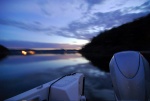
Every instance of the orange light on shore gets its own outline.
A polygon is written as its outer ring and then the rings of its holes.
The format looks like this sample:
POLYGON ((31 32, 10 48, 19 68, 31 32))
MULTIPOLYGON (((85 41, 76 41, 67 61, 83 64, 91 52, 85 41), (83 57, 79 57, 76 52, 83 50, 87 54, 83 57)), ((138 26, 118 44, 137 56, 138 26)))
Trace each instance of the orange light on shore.
POLYGON ((26 51, 22 51, 23 56, 24 55, 27 55, 27 52, 26 51))
POLYGON ((27 52, 32 55, 35 54, 35 53, 36 52, 32 51, 27 52))

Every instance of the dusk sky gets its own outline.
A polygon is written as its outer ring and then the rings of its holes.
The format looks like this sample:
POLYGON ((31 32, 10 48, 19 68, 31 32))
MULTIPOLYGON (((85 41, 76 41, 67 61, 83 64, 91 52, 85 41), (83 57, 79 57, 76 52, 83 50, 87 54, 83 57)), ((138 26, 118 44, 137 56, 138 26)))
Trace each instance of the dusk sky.
POLYGON ((84 45, 89 42, 92 37, 97 36, 101 32, 134 20, 135 19, 146 15, 150 13, 150 0, 0 0, 0 44, 1 44, 9 48, 78 48, 84 45))

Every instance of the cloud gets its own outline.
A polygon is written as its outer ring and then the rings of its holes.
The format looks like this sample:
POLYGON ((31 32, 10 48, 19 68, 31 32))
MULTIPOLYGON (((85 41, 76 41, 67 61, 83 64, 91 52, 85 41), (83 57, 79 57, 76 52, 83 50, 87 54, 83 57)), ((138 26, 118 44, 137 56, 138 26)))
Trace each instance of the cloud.
POLYGON ((150 12, 149 8, 150 10, 150 1, 148 1, 144 3, 140 6, 132 7, 130 7, 122 9, 122 13, 126 14, 133 13, 131 14, 136 13, 145 13, 143 12, 149 13, 150 12))
POLYGON ((104 1, 105 0, 84 0, 91 5, 98 4, 104 1))
MULTIPOLYGON (((113 27, 119 26, 125 23, 132 21, 137 18, 144 16, 150 12, 144 10, 147 9, 150 7, 149 3, 143 3, 145 4, 139 3, 138 5, 138 3, 134 5, 136 6, 129 6, 127 5, 123 7, 125 8, 120 8, 120 7, 116 10, 108 12, 102 12, 93 10, 90 6, 90 10, 88 13, 84 13, 82 17, 80 19, 73 21, 69 24, 68 23, 68 27, 58 28, 57 31, 52 31, 56 34, 61 35, 59 36, 69 37, 73 37, 79 39, 90 39, 94 36, 95 36, 101 32, 105 30, 110 29, 113 27), (140 11, 142 12, 137 12, 140 11), (141 4, 143 5, 140 5, 141 4)), ((102 0, 94 0, 96 1, 90 0, 84 0, 91 6, 93 6, 97 4, 101 4, 105 2, 102 0)), ((122 5, 124 4, 121 2, 117 3, 116 4, 117 5, 122 5)), ((119 6, 115 6, 115 4, 114 3, 114 6, 117 7, 119 6)), ((125 2, 123 3, 128 3, 129 2, 125 2)), ((112 1, 114 0, 110 0, 112 1)))
POLYGON ((47 0, 41 0, 36 3, 40 6, 39 7, 44 14, 48 16, 49 16, 53 15, 46 9, 45 10, 45 5, 46 7, 49 3, 49 1, 47 0))
POLYGON ((129 22, 136 18, 146 15, 147 13, 125 14, 123 16, 122 13, 120 10, 117 10, 117 11, 105 13, 96 13, 92 15, 94 16, 87 20, 89 21, 82 22, 78 21, 74 21, 68 25, 68 27, 59 28, 57 27, 49 26, 51 27, 46 27, 44 28, 40 22, 28 23, 19 22, 10 20, 4 20, 0 19, 0 24, 10 26, 17 27, 25 30, 37 32, 42 32, 43 34, 46 33, 48 35, 57 35, 70 38, 83 39, 87 40, 92 38, 94 36, 98 35, 99 33, 111 28, 114 27, 118 26, 127 22, 129 22))
POLYGON ((43 28, 41 23, 36 21, 35 21, 32 23, 23 22, 19 21, 16 21, 8 19, 0 19, 0 23, 1 25, 5 25, 9 26, 16 27, 26 30, 31 31, 37 31, 35 32, 42 31, 48 31, 52 29, 48 27, 44 28, 43 28))
POLYGON ((105 1, 103 0, 83 0, 88 3, 88 9, 89 11, 92 7, 92 6, 103 3, 105 1))
POLYGON ((73 49, 77 49, 81 47, 81 45, 77 45, 65 44, 51 43, 45 43, 35 42, 21 41, 7 41, 9 40, 5 41, 4 40, 2 41, 1 39, 0 44, 3 45, 8 48, 27 48, 25 49, 32 48, 65 48, 63 49, 68 48, 73 49))
MULTIPOLYGON (((116 11, 112 12, 104 13, 98 12, 100 13, 95 13, 94 12, 93 17, 92 17, 87 21, 83 22, 77 21, 70 23, 67 28, 64 28, 60 29, 59 34, 60 35, 67 37, 74 37, 80 39, 90 39, 94 36, 98 35, 99 33, 111 28, 119 26, 125 23, 133 21, 133 19, 134 19, 144 16, 149 13, 131 13, 123 15, 121 11, 119 10, 116 11)), ((81 19, 81 20, 85 20, 83 19, 85 18, 81 19)))
POLYGON ((38 2, 39 8, 41 8, 41 10, 43 13, 44 14, 48 16, 50 17, 48 18, 55 19, 56 19, 60 21, 60 22, 64 20, 67 22, 67 21, 69 22, 73 20, 75 20, 81 17, 83 13, 84 12, 86 11, 86 7, 84 6, 80 6, 83 5, 83 1, 79 0, 64 0, 66 1, 58 0, 53 0, 47 1, 49 0, 43 0, 45 1, 40 2, 42 1, 38 2))
MULTIPOLYGON (((49 16, 48 20, 47 18, 48 23, 54 22, 59 24, 64 23, 67 25, 63 26, 53 26, 53 24, 45 26, 45 23, 42 23, 42 21, 35 21, 29 22, 16 20, 6 19, 0 19, 0 24, 2 25, 15 27, 34 32, 39 33, 39 32, 44 34, 51 35, 57 35, 70 38, 83 39, 87 40, 90 39, 100 33, 104 31, 131 21, 136 18, 138 18, 142 16, 144 16, 149 13, 150 5, 150 1, 148 1, 142 4, 142 3, 137 4, 134 6, 127 6, 127 5, 121 8, 115 5, 122 5, 122 2, 116 3, 112 6, 111 6, 107 8, 116 7, 112 11, 106 10, 108 12, 103 12, 99 11, 99 10, 101 6, 100 5, 107 2, 103 0, 85 0, 90 7, 89 13, 88 8, 83 2, 79 2, 79 0, 75 1, 71 1, 60 3, 57 4, 59 5, 53 5, 54 3, 59 2, 61 1, 59 0, 54 0, 50 2, 51 1, 45 0, 38 2, 39 7, 44 14, 49 16), (96 8, 90 8, 95 6, 95 5, 99 5, 96 8)), ((104 7, 108 4, 104 4, 106 5, 102 7, 104 7)), ((123 2, 126 3, 128 2, 123 2)))

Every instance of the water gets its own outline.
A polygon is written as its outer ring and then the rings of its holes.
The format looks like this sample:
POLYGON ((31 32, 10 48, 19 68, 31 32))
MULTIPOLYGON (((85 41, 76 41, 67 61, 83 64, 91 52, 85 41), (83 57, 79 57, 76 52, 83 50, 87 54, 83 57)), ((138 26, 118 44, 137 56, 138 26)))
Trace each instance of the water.
POLYGON ((16 95, 25 91, 29 90, 42 84, 50 81, 67 74, 75 72, 80 72, 84 73, 85 77, 85 94, 88 100, 88 101, 92 101, 109 100, 113 100, 114 98, 114 93, 112 89, 112 86, 109 74, 90 64, 90 62, 84 58, 79 54, 67 54, 63 55, 49 54, 42 54, 44 55, 40 55, 20 56, 9 56, 4 59, 0 61, 0 101, 16 95))

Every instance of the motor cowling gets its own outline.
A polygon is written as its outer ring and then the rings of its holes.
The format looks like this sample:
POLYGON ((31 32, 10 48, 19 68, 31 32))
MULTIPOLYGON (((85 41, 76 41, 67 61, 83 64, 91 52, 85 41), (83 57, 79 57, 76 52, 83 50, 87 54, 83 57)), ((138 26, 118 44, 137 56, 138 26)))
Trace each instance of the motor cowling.
POLYGON ((123 51, 125 52, 121 52, 114 54, 114 55, 111 60, 109 65, 110 69, 110 73, 114 89, 116 98, 118 100, 133 100, 144 101, 148 100, 150 93, 149 87, 150 85, 150 69, 148 61, 138 52, 132 51, 123 51))

